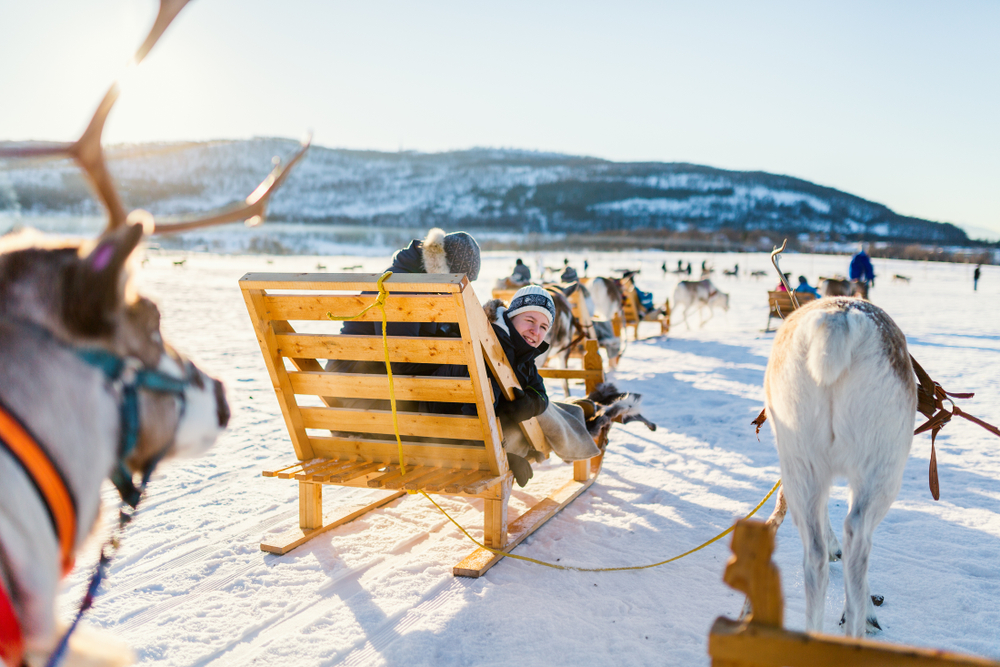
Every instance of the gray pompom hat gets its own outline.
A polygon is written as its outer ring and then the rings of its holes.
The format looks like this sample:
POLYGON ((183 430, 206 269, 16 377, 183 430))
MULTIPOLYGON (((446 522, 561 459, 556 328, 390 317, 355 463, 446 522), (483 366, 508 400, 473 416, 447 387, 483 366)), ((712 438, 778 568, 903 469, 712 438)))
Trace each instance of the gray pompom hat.
POLYGON ((433 228, 429 233, 422 246, 422 259, 427 273, 465 273, 470 281, 477 280, 481 264, 480 248, 474 238, 469 234, 463 231, 446 234, 440 228, 433 228))
POLYGON ((521 313, 529 311, 535 311, 547 315, 550 326, 555 316, 555 306, 552 298, 548 291, 537 285, 528 285, 518 290, 512 299, 507 311, 508 318, 512 318, 521 313))

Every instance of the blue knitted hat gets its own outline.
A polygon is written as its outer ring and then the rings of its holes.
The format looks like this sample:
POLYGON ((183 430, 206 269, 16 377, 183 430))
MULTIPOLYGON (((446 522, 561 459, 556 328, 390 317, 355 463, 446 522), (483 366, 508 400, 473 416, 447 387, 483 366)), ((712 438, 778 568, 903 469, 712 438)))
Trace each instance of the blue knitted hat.
POLYGON ((548 291, 538 285, 527 285, 516 292, 509 305, 507 315, 511 318, 523 312, 536 311, 544 314, 548 317, 550 326, 555 314, 554 302, 548 291))

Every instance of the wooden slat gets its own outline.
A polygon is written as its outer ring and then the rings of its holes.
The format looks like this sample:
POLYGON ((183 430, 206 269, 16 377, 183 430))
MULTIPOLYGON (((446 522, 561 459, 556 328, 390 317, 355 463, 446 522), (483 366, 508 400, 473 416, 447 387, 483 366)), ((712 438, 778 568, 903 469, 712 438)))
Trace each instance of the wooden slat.
POLYGON ((418 480, 411 480, 405 483, 403 488, 407 490, 415 490, 419 488, 429 491, 432 484, 452 478, 457 471, 453 469, 435 468, 433 472, 429 473, 418 480))
MULTIPOLYGON (((309 407, 299 407, 305 428, 320 429, 329 429, 339 431, 384 434, 395 433, 391 410, 354 410, 343 408, 309 407)), ((475 440, 483 437, 478 417, 459 415, 454 416, 428 413, 397 412, 397 420, 400 436, 439 436, 461 440, 475 440)))
MULTIPOLYGON (((377 282, 382 273, 255 273, 251 272, 244 275, 239 281, 242 289, 303 290, 377 291, 377 282)), ((465 274, 395 274, 382 283, 388 292, 460 292, 469 284, 465 274)))
POLYGON ((467 359, 460 339, 437 337, 388 337, 384 343, 381 336, 329 335, 317 334, 280 334, 275 336, 277 353, 281 356, 291 358, 334 359, 384 361, 385 345, 389 347, 390 361, 397 362, 465 365, 467 359))
POLYGON ((314 454, 309 447, 308 438, 295 404, 294 398, 283 362, 277 352, 274 330, 263 314, 263 290, 243 290, 243 294, 248 311, 279 405, 297 457, 301 460, 314 459, 314 454))
POLYGON ((325 465, 305 471, 294 476, 296 480, 307 482, 322 482, 326 475, 335 473, 348 468, 354 465, 355 461, 349 460, 330 460, 325 465))
POLYGON ((480 479, 485 479, 489 477, 488 471, 474 470, 469 472, 455 480, 443 489, 445 493, 453 494, 461 492, 466 485, 480 479))
POLYGON ((462 469, 458 470, 453 469, 448 471, 448 475, 444 475, 440 478, 429 481, 424 487, 426 491, 438 493, 446 488, 446 487, 467 476, 470 471, 462 469))
MULTIPOLYGON (((403 443, 405 461, 417 465, 451 468, 488 469, 485 447, 427 443, 403 443)), ((318 455, 334 458, 361 457, 387 463, 398 463, 398 445, 395 439, 373 438, 351 438, 311 437, 309 442, 318 455)))
POLYGON ((428 473, 437 471, 435 469, 422 466, 406 466, 406 474, 398 476, 382 482, 382 488, 393 489, 401 489, 406 482, 418 479, 428 473))
POLYGON ((337 484, 347 482, 376 471, 384 467, 386 464, 379 462, 367 462, 327 477, 325 483, 337 484))
MULTIPOLYGON (((336 317, 357 317, 355 321, 364 322, 382 322, 381 310, 377 307, 359 314, 376 300, 378 294, 346 295, 323 295, 295 294, 291 295, 267 295, 262 300, 265 316, 272 320, 282 320, 329 321, 328 313, 336 317)), ((388 322, 454 322, 456 318, 453 299, 450 294, 436 295, 407 295, 389 296, 385 303, 386 318, 388 322)))
POLYGON ((272 471, 262 471, 262 477, 276 477, 281 473, 289 473, 291 476, 300 471, 303 466, 311 465, 319 463, 322 459, 317 458, 306 461, 299 461, 291 465, 272 471))
MULTIPOLYGON (((309 371, 288 373, 293 393, 301 395, 313 395, 352 398, 389 399, 388 377, 384 375, 373 375, 309 371)), ((396 400, 474 403, 475 399, 470 378, 408 376, 395 374, 392 379, 396 400)))
POLYGON ((382 488, 383 484, 399 477, 403 475, 403 471, 400 467, 396 466, 388 470, 383 474, 371 479, 367 480, 367 486, 371 488, 382 488))
POLYGON ((286 469, 285 471, 279 472, 276 476, 281 479, 293 479, 297 475, 311 472, 327 466, 331 461, 327 458, 316 458, 296 469, 286 469))
MULTIPOLYGON (((462 488, 462 492, 469 495, 478 495, 503 482, 503 477, 485 476, 481 475, 479 478, 465 484, 462 488)), ((513 478, 513 474, 508 470, 507 475, 513 478)))
POLYGON ((803 667, 832 667, 846 665, 859 667, 1000 667, 1000 663, 989 659, 938 650, 889 644, 885 642, 828 635, 810 634, 750 623, 746 625, 720 616, 713 624, 709 638, 709 653, 714 659, 730 661, 736 665, 803 667))
MULTIPOLYGON (((502 447, 503 436, 501 428, 494 411, 489 378, 485 371, 484 351, 486 347, 500 349, 502 361, 513 379, 513 373, 479 302, 471 288, 456 297, 463 343, 466 347, 468 358, 467 367, 475 391, 477 413, 480 417, 482 438, 486 444, 487 456, 491 472, 498 477, 508 471, 506 455, 502 447)), ((513 395, 508 393, 508 399, 513 395)))

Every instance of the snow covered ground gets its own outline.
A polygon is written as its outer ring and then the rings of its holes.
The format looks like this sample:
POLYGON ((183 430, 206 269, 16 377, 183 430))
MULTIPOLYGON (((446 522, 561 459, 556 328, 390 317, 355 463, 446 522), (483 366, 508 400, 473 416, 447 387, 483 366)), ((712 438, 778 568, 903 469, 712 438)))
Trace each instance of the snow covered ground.
MULTIPOLYGON (((479 580, 453 578, 450 568, 474 547, 422 496, 405 496, 280 558, 258 550, 261 537, 297 523, 296 483, 260 477, 260 471, 291 462, 292 450, 236 281, 247 271, 307 271, 361 264, 367 272, 385 269, 388 257, 228 256, 152 251, 140 277, 145 292, 159 301, 168 338, 225 381, 233 412, 230 429, 205 457, 163 464, 135 523, 129 528, 111 575, 87 620, 131 643, 144 665, 504 665, 707 665, 706 636, 715 616, 738 614, 743 597, 721 583, 729 539, 657 569, 620 573, 561 572, 507 558, 479 580)), ((778 479, 778 462, 769 428, 756 439, 750 421, 762 407, 762 379, 774 334, 764 334, 767 290, 776 282, 766 256, 623 252, 570 255, 578 270, 586 257, 592 277, 621 268, 642 268, 638 283, 662 302, 677 281, 660 270, 661 263, 709 261, 733 307, 699 328, 675 324, 670 337, 631 342, 613 379, 620 388, 644 394, 644 415, 660 425, 655 433, 638 423, 614 427, 603 472, 593 487, 518 548, 517 553, 566 565, 607 567, 658 562, 708 540, 750 510, 778 479), (768 269, 767 279, 722 279, 720 270, 738 262, 742 273, 768 269)), ((926 487, 930 437, 916 437, 900 497, 876 533, 870 575, 874 592, 884 595, 880 639, 1000 657, 1000 440, 971 425, 952 423, 937 440, 942 499, 935 503, 926 487)), ((972 291, 972 266, 877 260, 874 302, 886 308, 908 336, 912 353, 950 391, 977 391, 962 407, 988 421, 1000 424, 1000 309, 1000 267, 985 267, 978 293, 972 291), (897 273, 913 278, 909 284, 889 281, 897 273)), ((804 627, 801 544, 791 519, 779 531, 776 558, 782 573, 788 627, 804 627)), ((782 268, 809 278, 846 271, 845 257, 788 255, 782 268)), ((76 606, 98 547, 97 539, 69 579, 59 604, 65 616, 76 606)), ((833 563, 824 629, 836 634, 843 601, 842 566, 833 563)), ((515 254, 490 253, 475 290, 485 300, 494 279, 510 271, 515 254)), ((444 497, 443 506, 475 534, 483 528, 475 503, 444 497)), ((832 492, 833 525, 842 526, 848 493, 842 485, 832 492)), ((326 487, 327 505, 365 494, 361 490, 326 487)), ((513 492, 517 504, 545 490, 534 482, 513 492)), ((547 255, 545 264, 562 265, 562 256, 547 255)), ((111 509, 116 496, 109 486, 104 498, 111 509)), ((538 476, 559 464, 542 464, 538 476)), ((534 270, 538 258, 523 257, 534 270)))

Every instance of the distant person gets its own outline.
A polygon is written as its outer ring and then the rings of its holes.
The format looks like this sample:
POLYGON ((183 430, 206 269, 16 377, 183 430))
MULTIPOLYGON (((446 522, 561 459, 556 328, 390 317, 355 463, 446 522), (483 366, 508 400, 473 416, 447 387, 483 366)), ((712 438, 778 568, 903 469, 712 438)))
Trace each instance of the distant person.
POLYGON ((578 275, 576 271, 573 267, 566 265, 566 266, 560 278, 561 282, 568 283, 577 282, 579 279, 578 275))
POLYGON ((589 266, 589 262, 585 259, 583 263, 583 264, 585 276, 586 278, 589 266))
POLYGON ((775 291, 780 292, 786 292, 788 291, 785 286, 785 282, 789 280, 791 273, 787 272, 783 274, 785 279, 785 280, 779 282, 779 283, 775 289, 775 291))
POLYGON ((849 274, 850 280, 862 283, 866 283, 873 287, 875 278, 874 269, 869 256, 865 250, 866 244, 862 244, 858 253, 854 255, 850 263, 849 274))
POLYGON ((686 266, 686 273, 689 277, 692 273, 692 267, 690 262, 688 262, 686 266))
POLYGON ((707 265, 705 260, 703 260, 701 264, 701 270, 703 274, 707 273, 708 271, 707 265))
POLYGON ((529 268, 523 262, 519 257, 517 260, 511 276, 515 281, 524 284, 529 283, 531 279, 531 273, 529 268))
POLYGON ((807 293, 811 294, 816 298, 820 298, 820 295, 818 291, 815 287, 809 285, 806 277, 800 275, 798 278, 798 285, 794 291, 800 293, 807 293))
POLYGON ((663 273, 666 274, 668 271, 667 265, 665 261, 664 261, 661 267, 663 273))
POLYGON ((679 259, 677 263, 677 273, 683 273, 684 269, 682 260, 679 259))
POLYGON ((973 277, 974 279, 974 291, 977 291, 978 282, 981 276, 981 265, 977 265, 974 271, 973 277))

